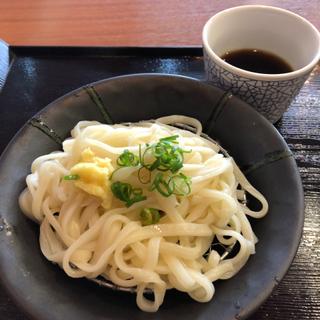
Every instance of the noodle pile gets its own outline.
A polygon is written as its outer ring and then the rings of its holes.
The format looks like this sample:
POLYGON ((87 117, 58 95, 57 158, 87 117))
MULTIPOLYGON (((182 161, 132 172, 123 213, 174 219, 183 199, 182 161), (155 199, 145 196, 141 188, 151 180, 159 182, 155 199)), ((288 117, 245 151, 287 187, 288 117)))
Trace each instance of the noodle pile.
POLYGON ((128 125, 108 125, 90 121, 80 121, 71 132, 71 137, 63 142, 63 150, 38 157, 32 164, 31 172, 26 179, 27 187, 22 193, 19 200, 22 211, 30 218, 40 224, 40 244, 42 252, 48 260, 58 264, 70 277, 77 278, 83 277, 90 278, 102 277, 119 286, 126 287, 136 287, 136 301, 139 308, 144 311, 155 313, 163 302, 166 290, 172 288, 188 293, 195 301, 206 302, 212 299, 215 290, 213 282, 219 279, 227 279, 233 276, 244 266, 250 255, 255 253, 255 245, 257 241, 247 217, 261 218, 267 213, 268 205, 264 197, 250 185, 231 157, 224 156, 217 144, 201 137, 201 125, 197 120, 180 116, 172 116, 159 119, 154 122, 144 122, 128 125), (113 171, 112 179, 128 183, 137 188, 141 188, 146 198, 128 207, 113 195, 108 184, 113 170, 117 168, 117 159, 126 149, 137 155, 141 147, 172 135, 178 135, 179 147, 190 151, 184 154, 183 166, 179 171, 191 179, 191 192, 184 196, 173 194, 166 197, 155 191, 150 191, 150 184, 143 183, 137 178, 139 166, 125 167, 113 171), (90 185, 90 189, 80 188, 75 181, 68 181, 62 178, 69 174, 72 168, 83 161, 85 151, 89 149, 96 162, 107 158, 109 169, 102 169, 109 173, 103 192, 105 192, 103 199, 97 186, 90 185), (140 217, 140 211, 145 208, 154 208, 162 212, 158 223, 143 226, 140 217), (240 248, 233 258, 224 259, 212 245, 213 240, 223 246, 231 246, 238 242, 240 248), (251 211, 241 200, 245 190, 261 202, 261 209, 257 212, 251 211), (176 122, 188 124, 196 128, 196 133, 167 125, 176 122), (153 292, 153 296, 145 294, 146 290, 153 292))

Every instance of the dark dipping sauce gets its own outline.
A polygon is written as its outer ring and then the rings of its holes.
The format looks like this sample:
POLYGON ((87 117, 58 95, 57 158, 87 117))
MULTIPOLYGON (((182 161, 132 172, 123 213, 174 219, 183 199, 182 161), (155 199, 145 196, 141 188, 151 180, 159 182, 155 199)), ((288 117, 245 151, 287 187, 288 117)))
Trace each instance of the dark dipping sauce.
POLYGON ((254 49, 242 49, 228 52, 221 56, 221 59, 234 66, 245 70, 258 73, 271 74, 278 74, 292 72, 293 68, 284 60, 280 57, 272 53, 265 51, 254 49))

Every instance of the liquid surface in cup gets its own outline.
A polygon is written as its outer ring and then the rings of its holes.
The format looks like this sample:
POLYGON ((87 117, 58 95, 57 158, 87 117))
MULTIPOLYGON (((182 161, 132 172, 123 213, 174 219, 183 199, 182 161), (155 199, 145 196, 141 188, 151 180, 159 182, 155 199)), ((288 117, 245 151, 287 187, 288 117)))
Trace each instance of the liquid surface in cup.
POLYGON ((242 49, 228 52, 221 56, 222 59, 228 63, 236 67, 249 71, 258 73, 271 74, 276 74, 285 73, 293 71, 293 69, 285 60, 278 56, 272 53, 265 51, 254 49, 242 49))

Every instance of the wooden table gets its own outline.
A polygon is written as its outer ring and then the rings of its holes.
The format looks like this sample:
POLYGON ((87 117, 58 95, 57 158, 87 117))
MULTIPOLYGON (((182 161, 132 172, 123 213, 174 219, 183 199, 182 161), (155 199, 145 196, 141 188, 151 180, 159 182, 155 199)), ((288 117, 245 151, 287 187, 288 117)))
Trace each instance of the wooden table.
POLYGON ((13 45, 84 45, 141 46, 186 45, 201 45, 201 30, 208 18, 220 10, 238 5, 258 3, 283 7, 299 14, 308 19, 320 29, 320 0, 262 0, 258 1, 248 0, 165 0, 41 0, 14 0, 6 1, 2 0, 0 4, 0 38, 13 45))
MULTIPOLYGON (((119 0, 115 1, 105 0, 24 0, 0 1, 0 38, 12 45, 32 45, 135 46, 184 46, 201 44, 201 30, 206 20, 215 13, 220 10, 237 5, 256 3, 250 0, 243 1, 235 0, 216 1, 202 0, 169 1, 161 0, 154 1, 142 0, 131 1, 119 0)), ((291 148, 297 161, 301 174, 305 192, 306 215, 304 233, 297 255, 288 273, 270 297, 249 320, 292 320, 310 320, 320 319, 320 151, 320 65, 313 73, 283 119, 277 124, 277 128, 284 137, 291 148)), ((305 17, 320 29, 320 0, 265 0, 258 3, 279 6, 291 10, 305 17)), ((8 319, 21 320, 26 318, 19 308, 13 303, 4 290, 0 288, 0 319, 8 319)))

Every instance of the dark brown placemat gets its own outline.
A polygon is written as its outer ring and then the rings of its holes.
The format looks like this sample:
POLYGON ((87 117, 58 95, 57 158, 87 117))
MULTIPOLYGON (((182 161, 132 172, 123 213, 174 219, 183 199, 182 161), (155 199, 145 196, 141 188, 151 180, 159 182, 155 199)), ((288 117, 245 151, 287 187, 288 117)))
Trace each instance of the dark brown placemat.
MULTIPOLYGON (((58 97, 87 83, 119 75, 135 73, 171 73, 204 79, 204 74, 201 48, 129 48, 39 47, 10 47, 10 51, 5 44, 0 43, 0 88, 3 86, 0 96, 0 153, 4 149, 8 142, 22 125, 39 110, 58 97)), ((249 320, 320 319, 320 313, 320 69, 319 65, 310 77, 300 93, 284 116, 276 125, 291 149, 298 164, 304 186, 306 207, 304 233, 297 255, 287 274, 269 298, 249 320)), ((1 286, 0 291, 0 319, 26 319, 22 312, 12 301, 1 286)))

